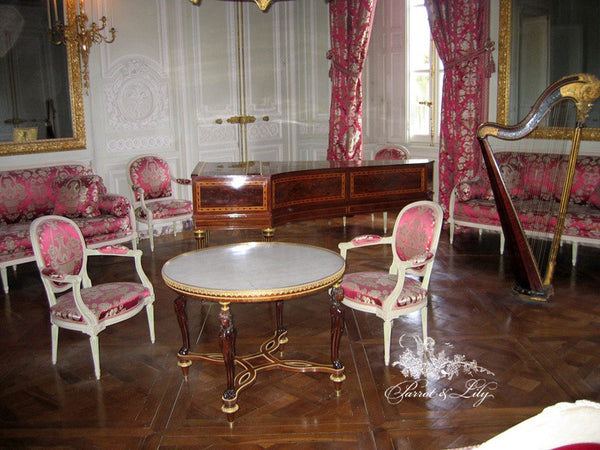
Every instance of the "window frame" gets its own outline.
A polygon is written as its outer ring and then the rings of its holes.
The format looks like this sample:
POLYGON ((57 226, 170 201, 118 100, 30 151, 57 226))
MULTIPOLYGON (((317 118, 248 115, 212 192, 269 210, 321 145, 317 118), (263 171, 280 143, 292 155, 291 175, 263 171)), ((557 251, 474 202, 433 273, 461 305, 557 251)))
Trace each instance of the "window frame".
MULTIPOLYGON (((421 107, 426 107, 429 109, 427 114, 428 118, 427 134, 419 134, 411 132, 415 128, 415 124, 411 121, 414 116, 412 113, 413 109, 411 103, 414 97, 413 93, 415 89, 413 78, 413 73, 426 73, 423 69, 416 70, 412 63, 411 52, 410 39, 414 14, 411 14, 413 8, 425 8, 423 0, 405 0, 406 50, 406 98, 406 110, 407 114, 406 129, 406 135, 408 143, 413 144, 426 144, 433 146, 439 144, 443 75, 444 75, 443 64, 438 54, 433 38, 431 37, 429 48, 429 66, 427 70, 429 77, 429 98, 419 101, 421 107)), ((429 24, 427 23, 427 29, 431 36, 429 29, 429 24)))

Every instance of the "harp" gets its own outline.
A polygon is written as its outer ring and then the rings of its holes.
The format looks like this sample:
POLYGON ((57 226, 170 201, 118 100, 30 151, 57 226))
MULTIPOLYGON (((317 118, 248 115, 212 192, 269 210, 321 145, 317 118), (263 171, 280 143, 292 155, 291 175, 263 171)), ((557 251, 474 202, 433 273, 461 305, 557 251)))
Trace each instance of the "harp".
POLYGON ((600 81, 591 74, 574 74, 562 78, 546 88, 526 117, 517 125, 507 126, 491 123, 484 123, 479 127, 477 135, 491 186, 515 277, 515 285, 513 289, 520 297, 545 302, 553 294, 552 281, 573 182, 582 129, 593 103, 600 95, 600 81), (552 109, 564 107, 567 100, 574 103, 573 125, 565 134, 570 138, 570 148, 566 170, 562 183, 558 211, 553 213, 555 225, 548 252, 544 257, 544 268, 538 263, 539 255, 535 255, 526 235, 491 147, 489 137, 493 137, 501 140, 512 141, 526 138, 539 128, 552 109))

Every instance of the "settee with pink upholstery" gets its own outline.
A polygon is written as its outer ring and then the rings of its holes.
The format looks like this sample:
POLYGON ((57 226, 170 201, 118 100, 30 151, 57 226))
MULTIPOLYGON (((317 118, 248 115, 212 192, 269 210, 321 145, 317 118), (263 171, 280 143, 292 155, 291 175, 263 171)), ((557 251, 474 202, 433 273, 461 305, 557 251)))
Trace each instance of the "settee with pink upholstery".
MULTIPOLYGON (((553 222, 550 223, 551 229, 544 229, 544 223, 539 216, 546 215, 548 210, 556 211, 562 188, 562 182, 558 182, 557 174, 565 172, 568 157, 560 155, 506 151, 496 153, 496 159, 526 234, 535 233, 542 238, 552 236, 553 222)), ((577 160, 573 185, 566 218, 562 241, 572 243, 572 264, 576 265, 578 244, 589 245, 600 245, 600 156, 586 156, 580 155, 577 160)), ((504 251, 504 241, 502 230, 488 178, 486 177, 464 181, 457 184, 452 191, 449 204, 449 219, 450 242, 453 243, 455 231, 459 227, 464 227, 499 232, 501 236, 500 251, 504 251)))
POLYGON ((0 171, 0 271, 4 292, 9 292, 7 267, 35 261, 29 234, 30 223, 36 218, 44 215, 55 214, 72 218, 80 228, 88 246, 93 248, 130 242, 135 249, 137 237, 136 224, 129 199, 120 195, 108 193, 101 177, 95 174, 89 164, 80 162, 64 162, 44 166, 12 168, 0 171))

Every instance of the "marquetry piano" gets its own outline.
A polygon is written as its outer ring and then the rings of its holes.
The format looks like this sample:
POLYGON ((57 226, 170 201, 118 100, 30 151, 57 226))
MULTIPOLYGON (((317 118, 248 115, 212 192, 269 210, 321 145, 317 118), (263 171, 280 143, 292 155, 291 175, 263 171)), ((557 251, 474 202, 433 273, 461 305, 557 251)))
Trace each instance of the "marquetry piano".
POLYGON ((192 173, 194 220, 195 236, 199 247, 205 246, 206 230, 262 229, 264 239, 268 241, 272 239, 275 227, 289 222, 323 218, 341 217, 374 212, 399 210, 407 204, 418 200, 433 199, 433 161, 426 159, 410 159, 403 161, 378 161, 344 162, 322 161, 288 162, 272 162, 250 161, 242 163, 199 162, 192 173))

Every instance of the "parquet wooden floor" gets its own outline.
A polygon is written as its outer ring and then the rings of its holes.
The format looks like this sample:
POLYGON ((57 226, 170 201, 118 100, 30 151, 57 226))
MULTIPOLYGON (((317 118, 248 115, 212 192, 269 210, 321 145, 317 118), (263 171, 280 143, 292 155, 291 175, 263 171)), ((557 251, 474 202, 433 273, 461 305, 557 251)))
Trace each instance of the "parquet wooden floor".
MULTIPOLYGON (((430 377, 417 381, 402 373, 401 367, 383 366, 382 321, 362 313, 346 310, 346 332, 342 338, 341 353, 347 376, 341 396, 336 397, 327 375, 274 371, 259 374, 256 384, 241 393, 235 424, 231 429, 220 410, 224 379, 224 367, 196 362, 190 369, 189 382, 184 382, 174 355, 182 343, 172 304, 175 295, 163 284, 159 271, 166 260, 195 246, 191 232, 158 238, 154 255, 145 240, 139 245, 145 252, 143 263, 156 288, 156 344, 149 343, 145 313, 100 334, 101 381, 95 380, 87 336, 61 329, 57 366, 50 362, 50 329, 45 295, 34 264, 20 265, 16 274, 9 270, 10 295, 0 294, 0 448, 162 448, 174 448, 441 449, 477 444, 558 402, 587 399, 600 402, 600 248, 581 247, 577 269, 570 267, 570 245, 562 248, 555 277, 555 297, 547 304, 530 303, 511 296, 512 277, 508 259, 499 255, 497 234, 460 233, 451 247, 444 230, 431 283, 432 296, 429 307, 429 334, 435 341, 435 348, 451 359, 461 355, 490 372, 473 375, 460 371, 451 379, 430 377), (386 390, 414 381, 414 396, 385 397, 386 390), (469 379, 485 380, 487 385, 468 391, 469 379)), ((328 362, 329 318, 327 293, 286 302, 284 317, 290 339, 285 356, 328 362)), ((381 232, 381 217, 372 230, 369 216, 351 217, 345 231, 338 219, 295 223, 276 229, 276 240, 308 243, 336 250, 339 242, 364 233, 381 232)), ((275 328, 273 304, 233 305, 238 353, 252 352, 275 328)), ((217 306, 190 300, 187 305, 194 350, 218 351, 217 306)), ((416 313, 395 321, 392 339, 392 362, 403 352, 417 350, 413 337, 420 335, 419 317, 416 313)), ((347 271, 386 267, 391 254, 378 246, 351 252, 347 271)), ((90 268, 95 281, 131 278, 132 274, 122 263, 103 257, 90 268)), ((257 231, 212 232, 211 245, 261 239, 257 231)))

